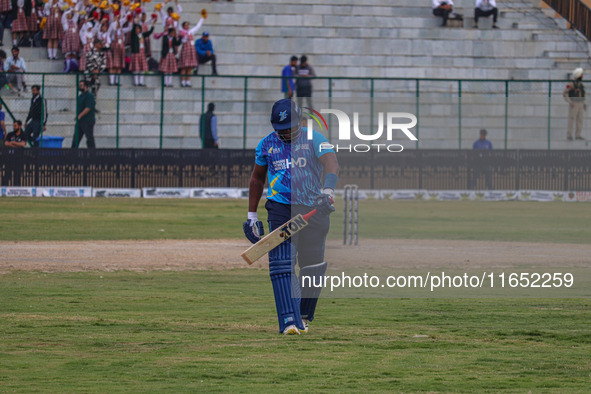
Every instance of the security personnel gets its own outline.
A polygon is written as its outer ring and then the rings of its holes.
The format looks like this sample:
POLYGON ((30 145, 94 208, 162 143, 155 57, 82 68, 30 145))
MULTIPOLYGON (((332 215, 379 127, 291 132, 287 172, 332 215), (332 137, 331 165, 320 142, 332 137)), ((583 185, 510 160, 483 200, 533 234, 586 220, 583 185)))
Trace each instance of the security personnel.
POLYGON ((574 139, 572 133, 574 125, 576 124, 576 129, 575 138, 578 140, 585 140, 582 136, 582 131, 583 115, 586 110, 585 97, 585 90, 582 82, 583 74, 583 68, 578 68, 573 71, 573 81, 568 84, 563 94, 564 99, 569 103, 569 110, 568 121, 567 138, 570 142, 574 139))

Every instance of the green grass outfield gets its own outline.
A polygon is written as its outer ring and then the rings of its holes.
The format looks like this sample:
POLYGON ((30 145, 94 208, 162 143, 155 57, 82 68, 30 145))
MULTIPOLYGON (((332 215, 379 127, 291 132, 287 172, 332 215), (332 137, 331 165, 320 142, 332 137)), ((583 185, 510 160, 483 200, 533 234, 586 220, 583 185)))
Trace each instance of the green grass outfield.
MULTIPOLYGON (((246 218, 247 200, 227 200, 221 201, 186 199, 181 200, 145 199, 118 200, 114 199, 43 199, 1 198, 0 203, 0 240, 89 240, 210 239, 243 238, 242 223, 246 218)), ((589 243, 591 236, 591 203, 537 202, 487 202, 471 201, 453 202, 372 200, 359 202, 359 233, 361 238, 453 239, 567 243, 589 243)), ((331 237, 339 237, 342 230, 342 202, 338 200, 336 213, 332 215, 331 237)), ((261 205, 258 216, 266 223, 266 212, 261 205)))
MULTIPOLYGON (((589 392, 591 377, 591 299, 323 299, 309 335, 297 337, 278 336, 271 285, 266 270, 247 268, 226 271, 33 273, 17 272, 0 275, 0 392, 166 392, 225 391, 251 392, 314 391, 478 392, 589 392)), ((48 240, 238 238, 245 213, 245 201, 0 199, 0 239, 13 241, 48 240)), ((431 239, 461 239, 588 243, 591 204, 573 203, 400 202, 378 201, 360 203, 360 239, 390 236, 431 239)), ((341 225, 337 212, 334 219, 335 238, 341 225)))

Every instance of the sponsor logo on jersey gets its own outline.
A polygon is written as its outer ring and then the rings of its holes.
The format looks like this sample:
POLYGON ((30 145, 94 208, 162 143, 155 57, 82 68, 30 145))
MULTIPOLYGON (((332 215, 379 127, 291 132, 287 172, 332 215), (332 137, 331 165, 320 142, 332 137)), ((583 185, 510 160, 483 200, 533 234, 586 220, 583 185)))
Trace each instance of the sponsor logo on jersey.
POLYGON ((276 160, 272 162, 274 170, 277 171, 286 170, 297 167, 302 168, 306 167, 308 161, 303 156, 298 158, 276 160))

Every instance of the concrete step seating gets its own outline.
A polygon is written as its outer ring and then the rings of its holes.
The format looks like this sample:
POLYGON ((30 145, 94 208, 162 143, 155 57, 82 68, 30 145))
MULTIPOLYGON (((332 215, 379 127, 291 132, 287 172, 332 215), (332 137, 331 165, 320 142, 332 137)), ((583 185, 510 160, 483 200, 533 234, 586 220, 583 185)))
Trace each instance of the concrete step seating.
MULTIPOLYGON (((210 16, 202 28, 209 30, 218 56, 219 73, 223 75, 278 75, 291 55, 307 54, 318 75, 340 77, 527 79, 564 79, 573 67, 588 65, 588 44, 580 36, 562 26, 563 22, 528 1, 500 1, 499 29, 491 30, 492 18, 482 18, 477 29, 472 28, 473 1, 457 0, 455 10, 465 16, 464 28, 439 28, 440 19, 432 16, 430 1, 417 3, 409 0, 305 0, 294 5, 292 1, 246 0, 239 2, 206 2, 181 0, 184 9, 183 20, 198 21, 201 8, 206 8, 210 16)), ((222 147, 243 147, 244 78, 210 78, 205 78, 205 104, 201 100, 201 77, 193 78, 193 89, 165 88, 164 147, 200 147, 196 129, 202 106, 210 101, 216 102, 222 147)), ((161 94, 160 77, 146 77, 147 88, 134 88, 130 76, 123 76, 120 90, 119 147, 159 147, 161 94)), ((442 83, 421 82, 420 117, 421 147, 458 147, 457 106, 453 105, 456 81, 442 83)), ((547 147, 547 93, 538 87, 536 95, 511 96, 522 104, 512 104, 508 126, 509 147, 547 147)), ((504 135, 504 90, 480 86, 478 91, 486 94, 464 95, 462 109, 463 147, 471 146, 474 130, 482 125, 504 135)), ((67 145, 72 132, 71 120, 75 104, 75 83, 72 76, 46 76, 45 87, 51 116, 47 133, 66 137, 67 145)), ((248 80, 247 131, 247 147, 254 147, 258 139, 269 132, 268 111, 273 101, 280 97, 279 80, 253 79, 248 80)), ((98 105, 101 110, 95 132, 99 146, 114 147, 117 87, 108 87, 104 78, 98 105)), ((415 81, 375 81, 376 96, 412 110, 415 81)), ((561 96, 562 84, 553 88, 552 104, 557 107, 551 121, 551 136, 557 145, 566 149, 575 144, 565 142, 566 112, 561 96)), ((63 65, 61 61, 47 61, 45 48, 23 48, 22 53, 32 72, 60 72, 63 65)), ((332 97, 369 97, 369 81, 333 80, 332 97)), ((316 80, 314 84, 315 106, 326 103, 329 93, 328 80, 316 80)), ((19 116, 26 117, 28 97, 2 96, 19 116)), ((200 74, 211 74, 210 64, 200 65, 200 74)), ((40 81, 39 77, 30 75, 29 84, 40 81)), ((158 53, 159 41, 154 41, 154 52, 158 53)))

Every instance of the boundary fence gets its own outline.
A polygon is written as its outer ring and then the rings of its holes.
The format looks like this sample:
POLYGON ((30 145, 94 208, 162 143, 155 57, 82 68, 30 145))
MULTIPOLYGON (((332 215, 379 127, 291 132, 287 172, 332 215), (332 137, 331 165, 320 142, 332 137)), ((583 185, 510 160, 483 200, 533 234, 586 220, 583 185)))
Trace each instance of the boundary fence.
MULTIPOLYGON (((572 151, 507 150, 489 151, 467 150, 406 150, 400 153, 339 153, 340 174, 339 183, 343 185, 355 183, 362 189, 490 190, 523 190, 591 191, 591 151, 572 151)), ((62 149, 4 149, 0 150, 0 177, 2 186, 46 186, 114 188, 175 187, 226 187, 247 188, 254 162, 254 150, 166 149, 102 149, 90 150, 62 149)))

